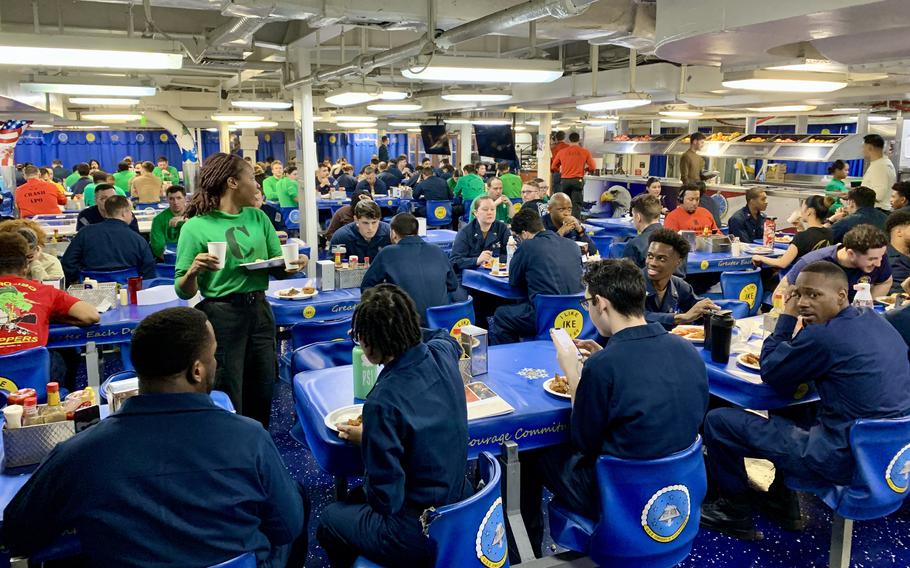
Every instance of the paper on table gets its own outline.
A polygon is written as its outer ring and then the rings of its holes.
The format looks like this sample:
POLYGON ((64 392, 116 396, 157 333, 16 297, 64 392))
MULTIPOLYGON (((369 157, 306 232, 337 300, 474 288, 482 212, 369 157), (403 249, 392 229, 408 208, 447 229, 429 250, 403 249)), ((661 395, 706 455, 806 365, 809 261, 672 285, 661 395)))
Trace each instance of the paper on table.
POLYGON ((729 373, 748 382, 755 384, 761 384, 762 381, 760 375, 756 373, 751 373, 743 371, 736 369, 726 369, 729 373))

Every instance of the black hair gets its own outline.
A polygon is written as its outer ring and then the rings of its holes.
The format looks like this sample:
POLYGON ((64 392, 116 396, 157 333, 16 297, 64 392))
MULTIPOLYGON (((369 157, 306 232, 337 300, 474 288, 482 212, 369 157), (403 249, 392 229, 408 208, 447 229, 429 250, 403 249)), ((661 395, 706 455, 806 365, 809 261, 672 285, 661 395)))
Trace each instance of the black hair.
POLYGON ((101 184, 96 184, 95 189, 96 196, 99 191, 112 190, 116 190, 116 188, 114 184, 104 183, 99 183, 101 184))
POLYGON ((578 132, 571 132, 568 136, 568 140, 572 143, 576 143, 580 141, 580 136, 578 132))
POLYGON ((836 171, 845 169, 847 167, 847 163, 845 161, 838 159, 833 162, 827 169, 829 175, 832 175, 836 171))
POLYGON ((383 361, 397 358, 420 343, 422 335, 415 303, 401 288, 392 284, 379 284, 363 292, 360 302, 355 308, 352 320, 352 337, 366 346, 383 361))
POLYGON ((817 274, 831 280, 834 280, 840 289, 849 290, 849 283, 845 271, 835 263, 822 260, 809 263, 801 270, 800 274, 817 274))
POLYGON ((641 269, 627 259, 607 259, 590 264, 583 278, 591 297, 600 296, 609 301, 617 313, 626 317, 642 317, 645 311, 646 285, 641 269))
POLYGON ((127 171, 130 169, 130 163, 129 163, 125 161, 122 161, 118 163, 118 172, 127 171))
POLYGON ((690 246, 687 240, 674 231, 669 229, 662 228, 652 232, 649 238, 649 245, 654 242, 669 245, 678 254, 681 259, 685 259, 690 250, 690 246))
MULTIPOLYGON (((106 172, 99 170, 92 174, 92 179, 95 184, 104 183, 107 178, 110 175, 106 172)), ((96 188, 97 190, 97 185, 96 188)))
POLYGON ((661 204, 659 198, 645 192, 635 197, 631 202, 631 211, 640 213, 645 220, 653 221, 659 218, 661 211, 661 204))
POLYGON ((351 199, 351 203, 355 205, 362 200, 361 197, 366 196, 372 199, 372 193, 368 190, 363 189, 359 190, 352 191, 351 199))
POLYGON ((372 200, 362 200, 353 206, 353 214, 355 218, 364 218, 374 220, 378 220, 382 218, 380 207, 372 200))
POLYGON ((0 234, 0 274, 21 274, 28 267, 28 262, 27 258, 30 251, 28 242, 21 234, 9 232, 4 232, 0 234))
POLYGON ((873 225, 867 224, 861 224, 848 231, 844 236, 842 241, 845 248, 852 250, 861 254, 866 254, 870 249, 885 248, 888 244, 888 239, 884 232, 873 225))
POLYGON ((679 202, 683 201, 685 197, 685 193, 688 191, 697 191, 700 198, 704 190, 698 184, 689 182, 691 183, 684 183, 680 189, 678 198, 679 202))
POLYGON ((165 161, 163 162, 168 162, 168 158, 165 156, 159 156, 157 159, 158 162, 165 161))
POLYGON ((851 188, 845 198, 851 201, 858 207, 872 207, 875 205, 877 197, 875 191, 870 188, 863 186, 851 188))
POLYGON ((497 166, 497 171, 501 173, 504 172, 509 172, 511 168, 510 164, 506 162, 500 162, 497 166))
POLYGON ((387 135, 382 135, 380 141, 388 141, 389 139, 387 135))
POLYGON ((830 208, 833 203, 833 199, 824 196, 815 195, 808 197, 805 201, 805 206, 809 209, 814 211, 817 219, 823 223, 828 216, 830 208))
POLYGON ((80 176, 81 177, 87 177, 91 170, 89 164, 85 163, 80 163, 75 168, 80 176))
POLYGON ((118 195, 114 195, 106 200, 104 203, 104 210, 107 217, 114 217, 124 211, 132 211, 132 204, 130 200, 124 196, 118 195))
POLYGON ((660 179, 656 177, 649 177, 645 185, 646 188, 651 186, 652 184, 656 182, 660 182, 660 179))
POLYGON ((218 208, 222 197, 226 191, 228 178, 238 179, 244 169, 252 167, 239 156, 223 153, 216 153, 206 159, 199 171, 197 187, 191 202, 187 208, 186 217, 189 218, 198 215, 203 215, 218 208))
POLYGON ((418 231, 418 222, 416 217, 409 213, 399 213, 393 217, 390 224, 391 228, 399 237, 403 237, 417 235, 418 231))
POLYGON ((26 165, 22 170, 24 176, 29 177, 38 176, 40 172, 36 166, 30 165, 26 165))
POLYGON ((206 324, 208 320, 202 311, 186 307, 174 307, 159 311, 144 317, 132 333, 130 358, 140 381, 161 380, 189 371, 209 345, 212 338, 206 324))
POLYGON ((704 133, 700 132, 693 132, 695 133, 691 133, 689 137, 690 143, 700 140, 704 140, 706 137, 704 133))
POLYGON ((910 203, 910 182, 904 181, 902 182, 897 182, 892 186, 892 190, 895 191, 903 197, 910 203))
POLYGON ((165 193, 168 195, 175 193, 182 193, 186 197, 186 191, 184 187, 180 185, 174 184, 169 186, 165 193))
POLYGON ((520 235, 524 231, 535 234, 544 230, 543 224, 537 208, 533 207, 522 207, 515 215, 512 220, 511 227, 512 234, 520 235))
MULTIPOLYGON (((284 170, 285 175, 289 175, 293 173, 299 169, 295 166, 290 166, 284 170)), ((326 166, 322 166, 320 167, 324 167, 326 166)))
POLYGON ((901 210, 898 210, 893 212, 888 216, 885 227, 886 234, 890 235, 891 231, 895 228, 910 224, 910 212, 901 210))
POLYGON ((864 144, 867 144, 875 148, 880 149, 884 149, 884 141, 883 137, 877 134, 869 134, 863 137, 864 144))
POLYGON ((763 188, 759 187, 749 187, 745 193, 745 198, 747 203, 752 200, 760 198, 761 194, 766 192, 763 188))
POLYGON ((93 163, 97 164, 99 169, 101 168, 101 165, 99 160, 95 159, 90 159, 88 163, 89 163, 90 166, 92 162, 93 163))
POLYGON ((462 169, 465 175, 466 174, 474 174, 476 171, 475 166, 472 164, 465 164, 462 169))
POLYGON ((266 162, 269 163, 270 163, 276 160, 275 159, 273 156, 267 156, 266 158, 266 162))
POLYGON ((555 133, 555 138, 557 141, 561 141, 565 139, 566 135, 565 132, 560 130, 555 133))

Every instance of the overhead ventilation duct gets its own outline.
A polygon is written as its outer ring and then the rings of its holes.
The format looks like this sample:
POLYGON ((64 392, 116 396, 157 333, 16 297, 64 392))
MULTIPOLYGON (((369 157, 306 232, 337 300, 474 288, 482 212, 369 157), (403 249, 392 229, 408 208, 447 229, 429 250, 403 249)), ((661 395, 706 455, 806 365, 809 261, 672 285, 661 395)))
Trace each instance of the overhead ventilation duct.
POLYGON ((656 6, 652 4, 645 5, 638 2, 633 6, 634 12, 634 18, 630 31, 618 29, 606 34, 588 40, 591 45, 616 45, 637 50, 643 53, 651 53, 654 49, 654 44, 656 21, 656 6))

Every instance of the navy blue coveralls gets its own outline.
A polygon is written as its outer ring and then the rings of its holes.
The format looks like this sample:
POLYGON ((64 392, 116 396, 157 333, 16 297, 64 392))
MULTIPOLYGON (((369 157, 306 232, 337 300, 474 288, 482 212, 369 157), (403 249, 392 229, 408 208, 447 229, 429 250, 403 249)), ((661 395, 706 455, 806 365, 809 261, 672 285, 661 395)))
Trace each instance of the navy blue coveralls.
POLYGON ((466 402, 463 384, 457 364, 462 350, 446 330, 424 331, 426 341, 410 349, 383 368, 363 407, 363 432, 361 452, 366 472, 362 491, 356 490, 346 502, 330 504, 322 513, 317 536, 333 567, 349 567, 359 554, 383 566, 431 566, 434 559, 429 539, 423 535, 419 517, 426 508, 443 506, 465 499, 472 491, 465 478, 468 439, 466 402))
MULTIPOLYGON (((582 242, 588 244, 588 254, 594 254, 598 252, 596 247, 586 232, 582 231, 581 233, 575 230, 570 230, 562 237, 578 242, 582 242)), ((544 227, 544 229, 558 234, 557 229, 549 213, 541 217, 544 227)), ((604 251, 605 257, 610 251, 604 251)))
POLYGON ((772 335, 764 341, 761 356, 761 380, 789 397, 803 384, 814 380, 820 399, 816 423, 808 430, 801 428, 788 419, 773 415, 768 419, 741 409, 723 408, 710 411, 705 421, 706 466, 721 495, 733 499, 749 490, 743 457, 763 458, 772 461, 783 476, 791 475, 844 485, 852 481, 855 466, 849 443, 849 431, 854 421, 861 418, 893 418, 910 415, 910 368, 906 345, 898 332, 882 317, 871 310, 862 310, 849 306, 825 324, 809 325, 792 338, 797 319, 782 313, 772 335), (867 342, 857 338, 873 338, 867 342))
POLYGON ((766 217, 763 213, 759 213, 758 218, 752 216, 748 206, 745 206, 734 213, 728 220, 728 228, 730 237, 738 237, 742 243, 749 244, 756 240, 763 238, 764 232, 764 224, 766 217))
POLYGON ((413 197, 416 202, 415 215, 419 217, 426 217, 426 201, 451 201, 455 198, 453 192, 444 179, 434 176, 432 176, 417 183, 414 187, 413 197))
POLYGON ((642 271, 645 278, 647 294, 645 305, 645 317, 647 321, 660 323, 668 330, 672 329, 677 325, 674 318, 675 314, 684 313, 691 309, 699 300, 692 287, 684 280, 676 276, 671 276, 662 301, 659 301, 652 282, 649 278, 646 269, 642 271))
POLYGON ((364 258, 369 257, 371 261, 375 259, 381 249, 391 244, 390 236, 391 232, 389 224, 381 221, 377 232, 369 242, 360 234, 355 221, 348 224, 336 231, 331 238, 330 246, 344 245, 346 249, 345 258, 352 255, 358 256, 360 262, 364 262, 364 258))
POLYGON ((491 335, 493 345, 518 342, 521 338, 535 335, 536 330, 535 311, 533 303, 535 297, 540 294, 551 295, 562 295, 577 294, 583 292, 581 253, 579 247, 572 241, 564 238, 551 231, 543 230, 530 239, 522 242, 512 259, 509 276, 509 284, 513 287, 527 291, 528 300, 516 304, 501 306, 495 311, 491 335))
POLYGON ((482 233, 479 222, 475 219, 459 230, 454 241, 450 259, 459 281, 463 270, 477 267, 477 259, 483 251, 491 251, 494 258, 506 259, 507 253, 506 249, 510 232, 508 226, 499 221, 494 221, 485 237, 482 233))

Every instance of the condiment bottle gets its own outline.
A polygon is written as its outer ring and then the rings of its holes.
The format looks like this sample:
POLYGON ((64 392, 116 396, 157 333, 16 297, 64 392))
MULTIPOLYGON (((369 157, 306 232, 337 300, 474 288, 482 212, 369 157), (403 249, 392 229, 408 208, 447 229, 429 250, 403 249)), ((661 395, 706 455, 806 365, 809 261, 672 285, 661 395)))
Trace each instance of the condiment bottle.
POLYGON ((47 389, 47 406, 59 406, 60 404, 59 383, 55 382, 49 382, 46 387, 47 389))
POLYGON ((364 266, 365 268, 369 268, 370 264, 370 257, 366 256, 364 258, 364 266))
POLYGON ((511 262, 514 255, 517 250, 517 243, 513 236, 510 235, 506 245, 507 253, 507 268, 511 273, 511 262))
POLYGON ((23 406, 16 404, 8 404, 3 410, 7 430, 8 429, 17 429, 21 428, 22 424, 23 406))
POLYGON ((858 308, 874 308, 874 301, 871 294, 871 287, 869 283, 858 283, 854 285, 854 289, 857 292, 852 303, 852 305, 858 308))
POLYGON ((41 423, 39 417, 37 405, 37 396, 30 396, 24 400, 23 410, 22 425, 24 426, 28 426, 41 423))
POLYGON ((335 268, 339 270, 342 266, 342 253, 338 250, 337 249, 334 253, 334 258, 335 268))

